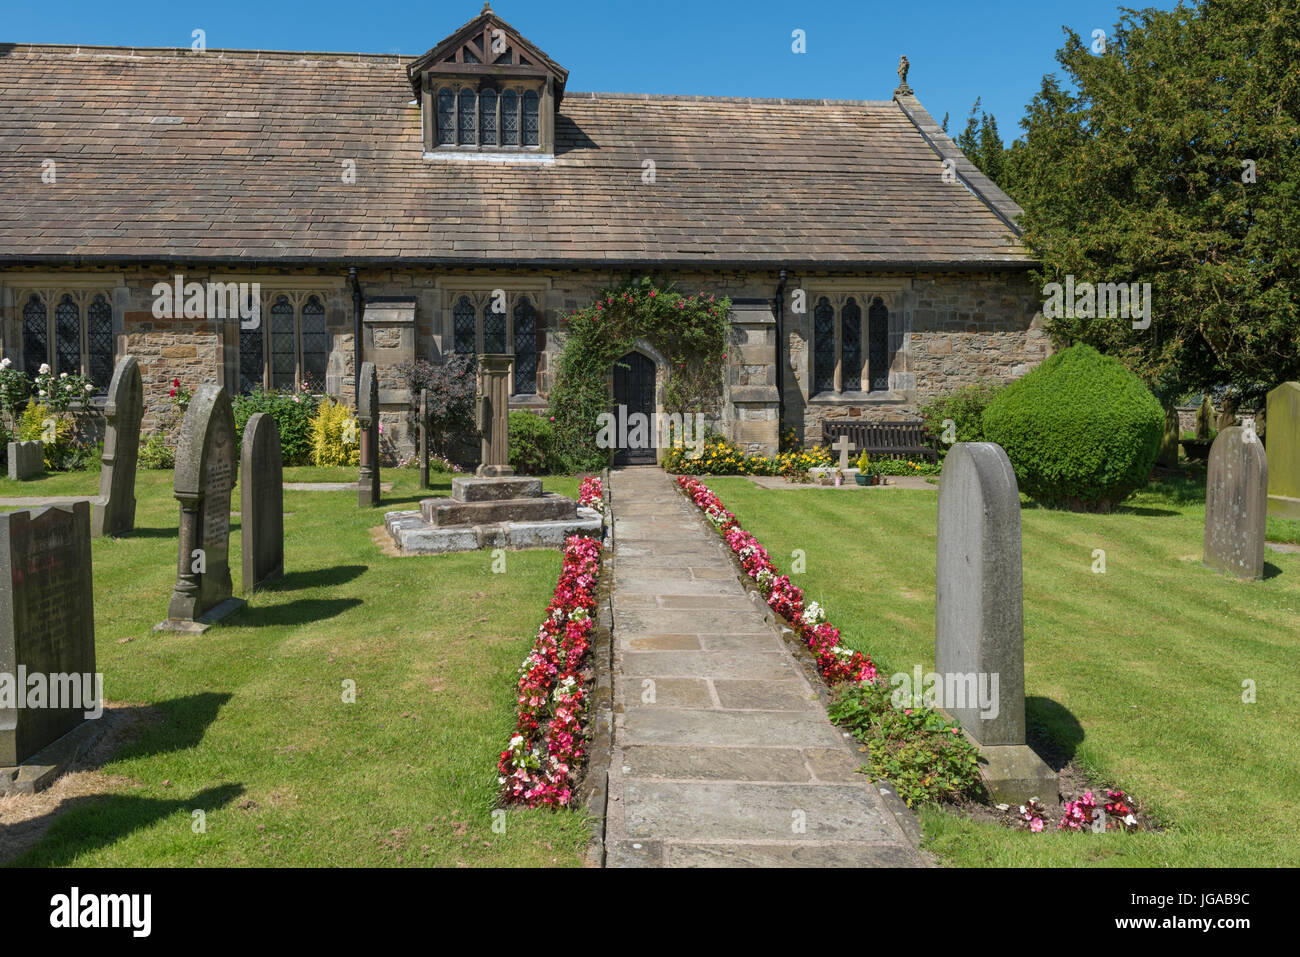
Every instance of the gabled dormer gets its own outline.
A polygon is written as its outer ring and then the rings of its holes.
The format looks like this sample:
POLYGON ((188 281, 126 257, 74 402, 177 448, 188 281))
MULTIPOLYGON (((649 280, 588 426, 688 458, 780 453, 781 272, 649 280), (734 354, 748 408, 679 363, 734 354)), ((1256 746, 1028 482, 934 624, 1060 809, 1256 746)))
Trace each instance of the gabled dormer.
POLYGON ((548 159, 554 155, 554 117, 562 97, 568 73, 496 15, 486 2, 478 16, 408 66, 408 75, 422 107, 424 148, 428 158, 517 160, 548 159))

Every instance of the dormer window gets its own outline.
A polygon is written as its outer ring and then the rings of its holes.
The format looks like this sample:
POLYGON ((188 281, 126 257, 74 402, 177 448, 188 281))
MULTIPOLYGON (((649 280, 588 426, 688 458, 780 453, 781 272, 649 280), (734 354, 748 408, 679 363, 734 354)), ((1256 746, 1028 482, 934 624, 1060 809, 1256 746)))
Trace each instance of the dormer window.
POLYGON ((502 149, 519 148, 537 150, 540 146, 540 114, 542 89, 513 86, 499 91, 491 86, 478 89, 471 85, 449 81, 437 87, 433 97, 436 113, 434 148, 502 149))
POLYGON ((517 34, 486 5, 478 17, 408 66, 409 77, 422 105, 424 120, 424 147, 426 158, 520 160, 541 159, 549 161, 554 151, 554 117, 563 93, 567 72, 517 34))

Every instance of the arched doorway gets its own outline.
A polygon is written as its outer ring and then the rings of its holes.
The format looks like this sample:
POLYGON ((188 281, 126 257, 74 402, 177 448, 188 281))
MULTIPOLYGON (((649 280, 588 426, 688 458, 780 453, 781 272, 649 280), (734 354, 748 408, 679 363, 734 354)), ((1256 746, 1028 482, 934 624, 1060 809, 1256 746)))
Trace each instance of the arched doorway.
POLYGON ((617 428, 614 462, 616 466, 656 463, 655 394, 655 379, 656 367, 654 361, 637 351, 632 351, 616 361, 613 368, 614 423, 617 428))

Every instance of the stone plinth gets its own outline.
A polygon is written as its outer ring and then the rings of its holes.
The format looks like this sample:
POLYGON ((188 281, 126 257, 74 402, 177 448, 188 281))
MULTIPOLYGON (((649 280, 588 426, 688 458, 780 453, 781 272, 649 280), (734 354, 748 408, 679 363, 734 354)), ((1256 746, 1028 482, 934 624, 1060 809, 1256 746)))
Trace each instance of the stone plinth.
POLYGON ((509 389, 509 374, 514 359, 510 355, 488 355, 479 356, 480 389, 477 410, 477 424, 481 432, 481 463, 475 473, 481 477, 513 476, 513 471, 509 465, 508 413, 509 389))
POLYGON ((452 479, 452 499, 461 502, 474 502, 521 498, 537 498, 543 494, 541 480, 536 478, 512 477, 484 477, 480 478, 456 477, 452 479))

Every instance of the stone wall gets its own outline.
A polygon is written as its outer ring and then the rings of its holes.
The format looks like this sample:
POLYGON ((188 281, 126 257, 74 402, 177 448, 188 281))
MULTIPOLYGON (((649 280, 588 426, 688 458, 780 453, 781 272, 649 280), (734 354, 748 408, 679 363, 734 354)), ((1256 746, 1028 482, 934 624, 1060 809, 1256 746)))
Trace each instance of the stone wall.
MULTIPOLYGON (((1049 353, 1048 341, 1040 326, 1038 292, 1021 273, 883 273, 848 278, 827 272, 789 275, 781 317, 788 351, 779 361, 785 402, 784 428, 793 428, 807 446, 819 442, 822 420, 913 418, 920 403, 962 385, 983 380, 1005 381, 1020 376, 1049 353), (880 298, 889 310, 889 390, 809 396, 811 305, 822 292, 880 298), (802 313, 794 311, 793 295, 802 289, 808 304, 802 313)), ((626 279, 628 273, 589 269, 554 271, 361 269, 359 277, 369 305, 364 326, 366 358, 380 360, 382 451, 388 466, 414 451, 406 420, 409 393, 394 368, 400 361, 439 360, 452 349, 451 304, 460 292, 486 293, 499 288, 533 299, 541 325, 536 396, 514 396, 512 408, 544 409, 561 341, 559 317, 589 304, 599 292, 626 279)), ((154 283, 172 279, 172 269, 135 268, 64 271, 16 270, 0 274, 0 329, 5 354, 18 363, 22 344, 18 291, 27 287, 54 288, 67 281, 111 292, 118 353, 137 355, 145 385, 145 433, 164 428, 173 405, 168 393, 175 377, 190 391, 205 382, 223 383, 233 392, 239 388, 239 320, 156 319, 152 313, 154 283)), ((751 451, 772 453, 777 447, 776 272, 702 271, 674 273, 671 281, 684 293, 702 292, 734 300, 722 408, 703 410, 709 423, 751 451)), ((348 404, 353 404, 353 313, 345 272, 301 269, 228 274, 187 269, 185 281, 258 281, 265 299, 281 292, 302 296, 310 291, 323 297, 330 345, 325 390, 348 404)), ((668 370, 663 357, 642 348, 657 364, 660 401, 668 370)))

